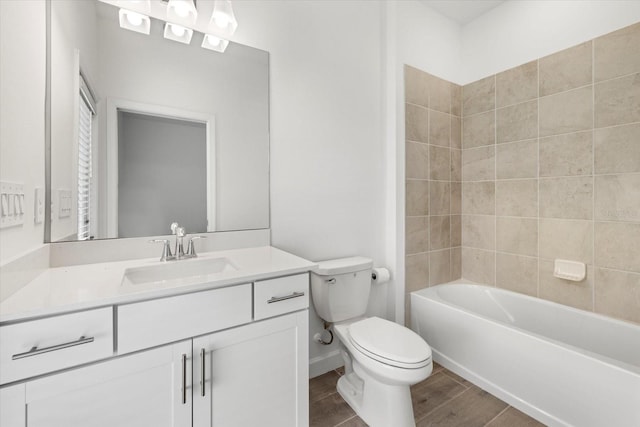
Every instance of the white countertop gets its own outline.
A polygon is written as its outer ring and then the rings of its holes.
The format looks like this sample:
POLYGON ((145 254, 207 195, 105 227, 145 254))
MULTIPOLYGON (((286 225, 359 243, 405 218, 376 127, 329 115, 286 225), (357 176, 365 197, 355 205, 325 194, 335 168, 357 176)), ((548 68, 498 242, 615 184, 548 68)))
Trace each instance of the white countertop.
POLYGON ((170 262, 179 264, 218 258, 226 258, 238 269, 205 276, 194 277, 151 284, 122 284, 125 269, 165 264, 155 258, 51 268, 46 270, 18 291, 0 303, 0 323, 26 320, 35 317, 48 316, 67 312, 138 301, 227 286, 235 284, 250 282, 270 277, 284 276, 308 271, 314 268, 316 264, 273 247, 267 246, 251 248, 201 253, 198 258, 170 262))

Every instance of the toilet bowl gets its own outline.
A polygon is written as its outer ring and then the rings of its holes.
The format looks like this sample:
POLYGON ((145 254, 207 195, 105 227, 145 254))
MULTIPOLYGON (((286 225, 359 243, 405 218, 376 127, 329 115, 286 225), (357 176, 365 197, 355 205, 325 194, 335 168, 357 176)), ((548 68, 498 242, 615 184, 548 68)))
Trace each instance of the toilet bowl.
POLYGON ((427 378, 432 372, 431 350, 424 340, 412 331, 395 323, 372 316, 353 323, 335 325, 334 329, 343 347, 342 356, 345 361, 345 374, 338 382, 337 390, 343 398, 366 423, 373 427, 392 426, 415 426, 410 390, 410 386, 427 378))
POLYGON ((372 261, 362 256, 321 262, 311 276, 312 298, 317 312, 322 319, 333 324, 334 331, 341 345, 341 352, 345 365, 345 374, 338 380, 337 391, 351 407, 370 427, 408 427, 415 426, 410 390, 410 386, 427 378, 432 370, 431 349, 421 337, 411 330, 393 322, 376 317, 364 317, 371 285, 372 261))

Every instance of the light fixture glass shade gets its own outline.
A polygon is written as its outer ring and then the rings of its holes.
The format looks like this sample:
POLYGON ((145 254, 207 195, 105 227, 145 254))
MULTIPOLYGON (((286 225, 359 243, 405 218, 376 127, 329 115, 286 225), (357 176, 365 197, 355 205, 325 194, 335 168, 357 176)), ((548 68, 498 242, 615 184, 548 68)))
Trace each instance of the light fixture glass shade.
POLYGON ((164 37, 167 39, 186 44, 190 44, 193 34, 193 30, 179 25, 167 22, 164 26, 164 37))
POLYGON ((233 11, 232 5, 230 0, 216 0, 214 3, 214 8, 209 25, 209 29, 217 34, 219 34, 224 37, 229 37, 234 34, 238 24, 233 11))
POLYGON ((139 13, 124 9, 119 9, 119 23, 121 28, 148 35, 150 32, 150 18, 147 16, 139 13))
POLYGON ((197 10, 193 0, 169 0, 167 7, 167 16, 168 20, 175 22, 186 24, 193 24, 196 22, 197 14, 197 10))
POLYGON ((202 44, 203 48, 223 53, 226 49, 229 43, 229 41, 225 39, 222 39, 214 35, 209 34, 205 34, 202 44))

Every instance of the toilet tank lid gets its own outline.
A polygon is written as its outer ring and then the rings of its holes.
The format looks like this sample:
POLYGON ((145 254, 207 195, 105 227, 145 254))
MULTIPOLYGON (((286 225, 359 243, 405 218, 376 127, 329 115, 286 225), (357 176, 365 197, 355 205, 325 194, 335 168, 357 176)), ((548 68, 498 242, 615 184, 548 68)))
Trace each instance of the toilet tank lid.
POLYGON ((371 269, 373 265, 373 261, 369 258, 356 256, 358 257, 352 257, 329 260, 318 262, 318 266, 312 271, 316 274, 321 275, 334 275, 371 269))

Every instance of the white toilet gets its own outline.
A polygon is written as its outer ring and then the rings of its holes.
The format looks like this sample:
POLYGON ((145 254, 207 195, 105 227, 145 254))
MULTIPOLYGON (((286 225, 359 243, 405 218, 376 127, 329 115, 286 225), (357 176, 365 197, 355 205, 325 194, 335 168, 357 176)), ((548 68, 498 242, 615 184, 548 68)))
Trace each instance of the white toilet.
POLYGON ((415 426, 411 397, 409 387, 427 378, 432 371, 431 349, 421 337, 409 329, 392 322, 376 317, 364 317, 368 302, 371 285, 372 260, 364 257, 353 257, 320 262, 311 276, 312 299, 317 313, 324 321, 334 323, 335 332, 342 345, 341 349, 345 364, 345 375, 338 380, 337 391, 365 423, 373 427, 396 427, 415 426))

